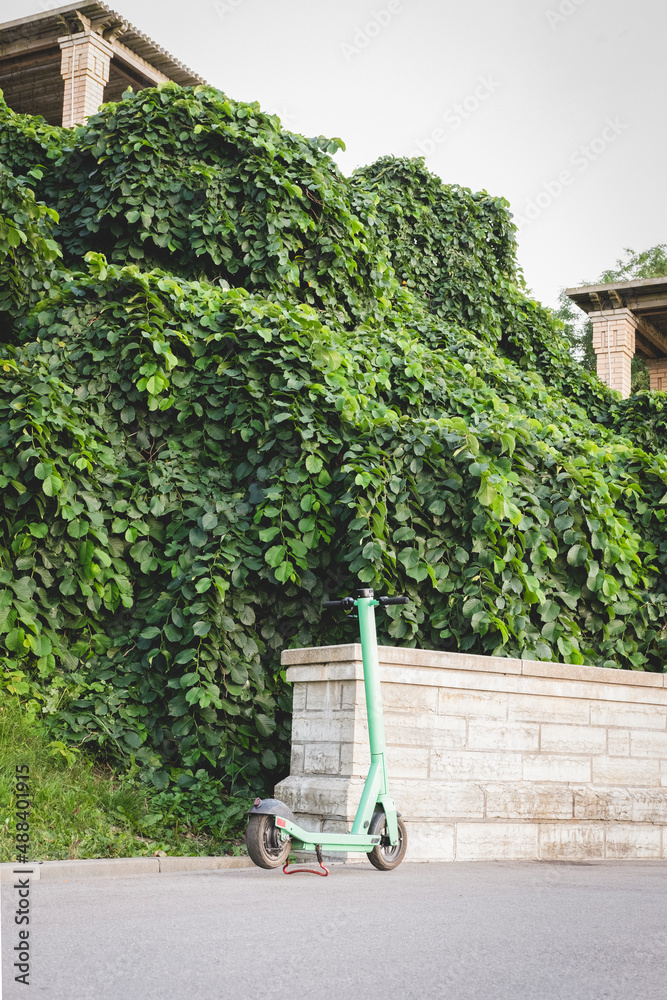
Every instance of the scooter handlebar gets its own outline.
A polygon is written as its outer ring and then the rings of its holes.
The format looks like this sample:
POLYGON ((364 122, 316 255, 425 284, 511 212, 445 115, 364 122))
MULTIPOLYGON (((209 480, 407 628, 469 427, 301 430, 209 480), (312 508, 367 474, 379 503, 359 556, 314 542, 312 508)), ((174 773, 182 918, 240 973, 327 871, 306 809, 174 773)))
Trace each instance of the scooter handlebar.
MULTIPOLYGON (((338 608, 351 609, 354 605, 354 598, 349 596, 341 600, 328 601, 323 602, 323 608, 327 609, 338 608)), ((403 605, 409 603, 408 597, 396 596, 398 597, 379 597, 378 602, 381 607, 385 607, 389 605, 403 605)))
POLYGON ((354 605, 354 598, 348 596, 341 600, 329 601, 323 602, 323 608, 334 608, 341 607, 345 609, 351 609, 354 605))

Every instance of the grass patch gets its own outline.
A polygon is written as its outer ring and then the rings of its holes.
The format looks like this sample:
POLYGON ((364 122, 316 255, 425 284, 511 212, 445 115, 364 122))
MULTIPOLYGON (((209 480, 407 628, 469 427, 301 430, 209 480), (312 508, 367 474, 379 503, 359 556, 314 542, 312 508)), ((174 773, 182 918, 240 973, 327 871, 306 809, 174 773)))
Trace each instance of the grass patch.
POLYGON ((16 809, 15 772, 17 765, 28 764, 30 771, 30 843, 27 855, 30 861, 149 856, 159 851, 174 856, 238 855, 246 852, 243 841, 244 813, 250 802, 244 798, 217 797, 214 809, 198 797, 196 783, 192 791, 181 789, 154 794, 126 776, 119 776, 56 739, 14 699, 0 700, 0 861, 14 861, 16 857, 15 829, 16 809))

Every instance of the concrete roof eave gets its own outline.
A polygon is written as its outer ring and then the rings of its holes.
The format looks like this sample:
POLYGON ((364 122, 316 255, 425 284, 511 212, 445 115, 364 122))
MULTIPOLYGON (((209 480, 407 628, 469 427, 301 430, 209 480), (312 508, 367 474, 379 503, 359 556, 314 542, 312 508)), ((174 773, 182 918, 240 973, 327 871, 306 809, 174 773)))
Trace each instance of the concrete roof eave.
POLYGON ((118 57, 123 60, 123 49, 128 50, 140 59, 154 67, 163 76, 183 86, 207 85, 207 81, 195 73, 147 36, 128 22, 126 18, 103 3, 98 2, 88 3, 72 3, 0 24, 0 57, 20 50, 27 51, 47 45, 66 33, 66 25, 76 23, 78 12, 91 22, 94 30, 104 30, 105 24, 123 23, 123 29, 113 36, 111 43, 118 42, 118 57))
POLYGON ((667 310, 667 277, 652 278, 573 287, 565 289, 566 295, 587 312, 595 311, 600 308, 595 303, 605 299, 628 301, 628 308, 641 310, 643 302, 650 308, 655 304, 656 300, 664 299, 664 305, 667 310))

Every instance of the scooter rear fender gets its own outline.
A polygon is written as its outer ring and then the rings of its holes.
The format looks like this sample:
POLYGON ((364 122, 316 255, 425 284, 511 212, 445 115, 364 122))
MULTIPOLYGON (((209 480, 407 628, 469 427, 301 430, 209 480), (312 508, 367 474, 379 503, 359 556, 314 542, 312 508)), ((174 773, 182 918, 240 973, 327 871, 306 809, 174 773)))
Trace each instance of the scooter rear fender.
POLYGON ((298 825, 295 817, 292 811, 281 801, 274 798, 261 799, 257 798, 252 808, 249 810, 248 815, 259 814, 265 814, 279 816, 293 824, 298 825))

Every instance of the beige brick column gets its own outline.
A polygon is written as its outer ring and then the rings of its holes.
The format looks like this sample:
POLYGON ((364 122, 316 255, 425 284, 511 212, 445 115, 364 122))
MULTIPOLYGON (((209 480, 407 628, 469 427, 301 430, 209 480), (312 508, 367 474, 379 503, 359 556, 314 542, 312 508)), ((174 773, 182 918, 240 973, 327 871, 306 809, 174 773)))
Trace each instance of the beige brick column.
POLYGON ((667 358, 657 358, 653 359, 645 359, 650 372, 650 390, 667 391, 667 358))
POLYGON ((81 33, 65 36, 58 39, 62 51, 61 58, 61 74, 64 80, 63 127, 69 127, 83 123, 87 117, 96 113, 103 101, 104 89, 109 79, 112 45, 103 38, 87 29, 81 33))
POLYGON ((635 333, 637 322, 631 310, 624 308, 590 313, 589 317, 593 325, 593 346, 597 356, 597 373, 601 380, 614 389, 618 390, 624 398, 630 396, 631 386, 631 363, 635 353, 635 333))

